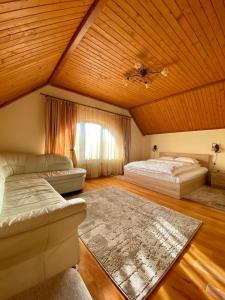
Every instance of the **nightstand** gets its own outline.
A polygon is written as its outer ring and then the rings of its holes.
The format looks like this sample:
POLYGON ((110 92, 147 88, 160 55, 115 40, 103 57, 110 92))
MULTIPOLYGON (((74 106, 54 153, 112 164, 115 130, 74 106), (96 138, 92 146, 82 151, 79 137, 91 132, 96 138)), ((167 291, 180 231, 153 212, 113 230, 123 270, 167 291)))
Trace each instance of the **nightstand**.
POLYGON ((225 171, 220 171, 214 170, 216 171, 211 171, 211 185, 217 187, 224 188, 225 190, 225 171))

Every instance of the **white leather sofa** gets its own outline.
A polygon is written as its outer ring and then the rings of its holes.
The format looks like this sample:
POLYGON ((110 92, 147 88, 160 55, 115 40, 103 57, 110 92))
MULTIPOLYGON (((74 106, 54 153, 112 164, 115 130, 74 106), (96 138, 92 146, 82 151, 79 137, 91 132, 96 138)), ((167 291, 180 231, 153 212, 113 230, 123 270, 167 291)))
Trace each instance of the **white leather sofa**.
POLYGON ((93 300, 78 271, 73 268, 69 268, 64 272, 60 273, 48 280, 34 287, 16 295, 10 298, 10 300, 93 300))
POLYGON ((77 229, 79 224, 83 221, 86 215, 86 205, 84 199, 78 198, 66 201, 59 193, 69 192, 83 187, 86 171, 81 169, 73 169, 71 161, 66 157, 55 155, 41 155, 41 156, 22 154, 1 153, 0 156, 0 299, 6 299, 51 277, 65 270, 69 267, 74 266, 79 263, 79 249, 77 229))

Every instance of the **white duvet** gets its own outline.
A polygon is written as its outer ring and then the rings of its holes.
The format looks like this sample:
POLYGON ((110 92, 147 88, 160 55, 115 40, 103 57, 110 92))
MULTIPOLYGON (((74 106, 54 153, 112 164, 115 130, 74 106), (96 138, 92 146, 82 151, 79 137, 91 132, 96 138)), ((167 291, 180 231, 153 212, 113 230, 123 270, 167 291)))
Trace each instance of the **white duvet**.
POLYGON ((161 174, 165 174, 173 176, 177 176, 189 171, 195 170, 196 168, 200 168, 200 165, 197 163, 190 163, 172 160, 171 160, 149 159, 151 160, 141 161, 137 161, 129 163, 123 167, 127 171, 133 171, 137 170, 137 169, 147 173, 152 172, 161 174))

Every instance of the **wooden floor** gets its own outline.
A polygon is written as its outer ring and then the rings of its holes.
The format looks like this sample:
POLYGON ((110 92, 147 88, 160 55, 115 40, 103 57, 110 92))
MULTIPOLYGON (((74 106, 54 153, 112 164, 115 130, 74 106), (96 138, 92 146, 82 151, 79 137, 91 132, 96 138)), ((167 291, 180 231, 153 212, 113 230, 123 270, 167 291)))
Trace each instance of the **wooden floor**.
MULTIPOLYGON (((225 299, 225 213, 221 211, 186 200, 179 200, 154 192, 145 189, 125 182, 113 177, 87 181, 85 191, 112 185, 118 186, 142 196, 154 202, 173 209, 203 221, 203 224, 194 238, 178 260, 158 286, 148 298, 156 300, 174 300, 191 299, 195 300, 208 299, 225 299), (211 293, 215 293, 214 297, 211 293)), ((80 241, 81 249, 81 253, 80 272, 94 300, 112 300, 125 299, 84 245, 80 241)))

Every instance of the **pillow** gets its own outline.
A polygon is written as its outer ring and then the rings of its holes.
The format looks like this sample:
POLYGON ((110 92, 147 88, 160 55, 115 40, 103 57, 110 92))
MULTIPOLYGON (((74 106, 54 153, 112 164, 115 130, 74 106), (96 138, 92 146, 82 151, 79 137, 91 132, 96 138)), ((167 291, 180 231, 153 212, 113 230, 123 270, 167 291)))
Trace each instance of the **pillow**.
POLYGON ((178 176, 184 173, 195 170, 195 169, 200 167, 200 165, 195 163, 196 164, 189 163, 191 164, 187 164, 183 166, 176 168, 173 169, 172 174, 174 176, 178 176))
POLYGON ((178 157, 174 160, 177 161, 185 162, 193 164, 199 163, 199 161, 195 159, 188 157, 178 157))
POLYGON ((166 156, 162 156, 164 157, 160 157, 157 159, 164 160, 174 160, 174 157, 166 156))

